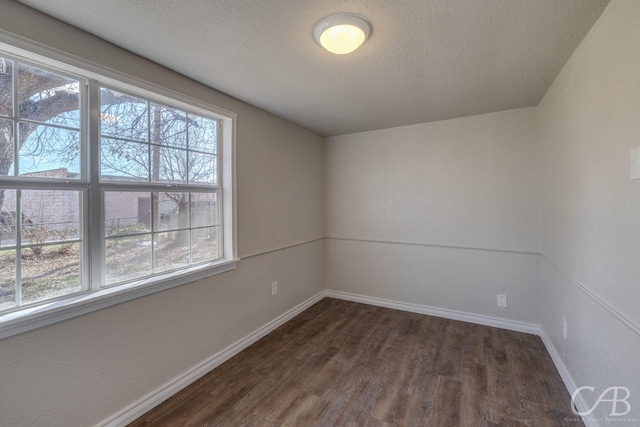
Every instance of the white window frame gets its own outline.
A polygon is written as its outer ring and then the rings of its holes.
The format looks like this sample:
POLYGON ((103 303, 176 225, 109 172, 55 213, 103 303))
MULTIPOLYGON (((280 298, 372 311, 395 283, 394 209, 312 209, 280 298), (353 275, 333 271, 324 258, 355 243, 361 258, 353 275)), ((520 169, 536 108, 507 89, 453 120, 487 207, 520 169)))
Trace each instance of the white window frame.
MULTIPOLYGON (((0 314, 0 339, 18 334, 178 286, 199 280, 237 268, 236 230, 235 163, 235 130, 237 115, 227 110, 131 76, 46 47, 18 37, 0 32, 0 50, 20 61, 48 68, 88 81, 93 80, 105 86, 190 112, 219 120, 221 124, 221 141, 218 154, 222 192, 222 229, 223 257, 217 261, 200 266, 187 267, 178 271, 104 288, 97 286, 102 277, 93 270, 91 280, 87 281, 88 275, 83 272, 82 291, 13 310, 0 314)), ((81 180, 68 189, 84 189, 84 194, 101 194, 97 156, 89 157, 88 148, 98 150, 96 142, 100 140, 99 128, 95 123, 100 111, 81 112, 81 119, 90 133, 82 137, 86 139, 84 157, 81 162, 81 180), (92 119, 95 126, 87 126, 92 119)), ((81 213, 84 245, 82 256, 102 256, 104 238, 101 203, 91 199, 81 213), (99 226, 89 227, 89 210, 93 223, 99 226)), ((83 91, 89 98, 98 96, 99 84, 91 84, 83 91)), ((4 179, 11 183, 11 177, 0 177, 0 182, 4 179)), ((61 182, 52 182, 50 187, 59 186, 61 182)), ((89 270, 87 261, 84 271, 89 270)), ((14 178, 13 184, 19 182, 14 178)))

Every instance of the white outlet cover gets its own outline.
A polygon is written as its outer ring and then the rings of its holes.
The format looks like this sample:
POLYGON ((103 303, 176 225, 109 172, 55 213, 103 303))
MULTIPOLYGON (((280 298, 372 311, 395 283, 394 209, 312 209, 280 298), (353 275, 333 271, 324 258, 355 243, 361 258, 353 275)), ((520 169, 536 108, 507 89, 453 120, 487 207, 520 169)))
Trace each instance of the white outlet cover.
POLYGON ((497 297, 497 306, 501 308, 507 308, 507 295, 498 294, 497 297))
POLYGON ((637 147, 631 150, 631 179, 634 180, 640 180, 640 147, 637 147))

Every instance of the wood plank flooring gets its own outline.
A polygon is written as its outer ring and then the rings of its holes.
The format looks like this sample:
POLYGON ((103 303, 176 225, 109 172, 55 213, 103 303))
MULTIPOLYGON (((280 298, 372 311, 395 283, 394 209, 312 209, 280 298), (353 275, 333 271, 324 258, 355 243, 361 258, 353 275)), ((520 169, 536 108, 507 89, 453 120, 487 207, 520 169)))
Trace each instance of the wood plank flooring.
POLYGON ((540 338, 533 335, 333 299, 326 298, 301 314, 134 422, 131 426, 472 426, 581 426, 570 410, 570 397, 540 338))

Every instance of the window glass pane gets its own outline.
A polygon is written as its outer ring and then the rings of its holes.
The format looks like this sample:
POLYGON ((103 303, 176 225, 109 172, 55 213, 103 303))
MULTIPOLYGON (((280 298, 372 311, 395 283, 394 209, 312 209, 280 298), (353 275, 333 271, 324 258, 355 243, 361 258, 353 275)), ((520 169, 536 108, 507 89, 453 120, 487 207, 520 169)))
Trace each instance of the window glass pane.
POLYGON ((151 140, 153 144, 172 146, 186 149, 186 113, 172 108, 151 103, 151 140))
POLYGON ((206 118, 192 114, 189 114, 189 149, 191 150, 207 152, 213 154, 217 153, 218 128, 218 124, 217 120, 206 118))
POLYGON ((22 244, 39 245, 45 243, 80 239, 80 231, 81 193, 77 191, 67 191, 44 189, 40 190, 22 190, 21 197, 22 229, 22 244))
POLYGON ((15 299, 16 263, 16 250, 0 250, 0 264, 3 268, 0 268, 0 310, 15 307, 15 299))
POLYGON ((189 265, 189 255, 190 238, 188 230, 168 232, 154 234, 154 273, 171 270, 189 265))
POLYGON ((23 140, 22 136, 25 132, 29 135, 27 139, 23 141, 19 154, 19 172, 21 176, 40 177, 44 176, 67 179, 78 179, 80 168, 80 131, 22 122, 19 125, 19 139, 23 140))
POLYGON ((222 157, 222 145, 218 148, 222 121, 191 113, 172 105, 183 105, 181 101, 151 101, 164 98, 133 89, 139 96, 105 86, 64 65, 42 64, 27 59, 13 60, 0 56, 0 179, 4 188, 0 188, 0 312, 69 294, 148 278, 170 272, 183 273, 190 265, 218 260, 222 255, 222 202, 221 175, 222 157), (90 169, 95 163, 99 169, 96 184, 90 169), (86 227, 97 229, 99 234, 84 235, 86 227), (99 284, 81 282, 102 275, 99 284), (88 97, 97 91, 100 97, 88 97), (97 121, 89 120, 95 113, 97 121), (94 207, 103 211, 96 214, 94 207), (95 123, 99 129, 90 129, 95 123), (95 236, 99 241, 90 241, 95 236))
POLYGON ((16 246, 16 224, 18 223, 17 219, 16 198, 16 190, 10 189, 0 188, 0 247, 16 246))
POLYGON ((151 231, 151 193, 143 192, 104 192, 104 200, 105 236, 118 235, 126 235, 137 234, 151 231))
MULTIPOLYGON (((75 129, 80 129, 80 85, 78 80, 33 67, 23 64, 18 65, 18 114, 21 119, 26 119, 42 123, 48 123, 75 129)), ((21 133, 21 143, 31 135, 21 133)))
POLYGON ((154 231, 159 230, 167 230, 184 229, 189 227, 189 193, 183 192, 165 192, 161 193, 153 193, 154 213, 154 231))
POLYGON ((139 181, 148 182, 149 178, 149 170, 148 166, 149 158, 149 145, 144 144, 113 139, 102 138, 101 161, 101 181, 113 180, 124 181, 139 181))
POLYGON ((146 142, 149 138, 148 115, 148 102, 144 99, 106 88, 102 86, 100 90, 101 114, 101 135, 146 142))
POLYGON ((151 275, 152 271, 151 264, 151 259, 152 243, 151 234, 146 234, 142 235, 137 235, 107 239, 105 243, 105 257, 106 279, 107 285, 111 285, 116 283, 143 277, 151 275))
POLYGON ((151 146, 152 154, 152 182, 175 183, 187 183, 187 151, 183 150, 156 146, 151 146))
POLYGON ((21 259, 21 272, 22 298, 23 302, 28 303, 49 299, 61 295, 80 291, 80 244, 71 244, 44 246, 38 246, 23 249, 21 259))
POLYGON ((213 261, 221 256, 220 245, 218 238, 218 227, 207 227, 192 230, 192 262, 197 263, 207 261, 213 261))
POLYGON ((215 155, 190 152, 189 177, 189 183, 194 184, 206 184, 217 185, 217 160, 215 155))
POLYGON ((6 58, 0 57, 0 115, 8 116, 12 116, 13 106, 13 61, 6 58))
POLYGON ((14 170, 13 166, 14 160, 14 142, 13 121, 0 119, 0 176, 14 175, 14 170))
POLYGON ((210 226, 219 224, 218 209, 218 193, 191 193, 191 226, 194 227, 210 226))

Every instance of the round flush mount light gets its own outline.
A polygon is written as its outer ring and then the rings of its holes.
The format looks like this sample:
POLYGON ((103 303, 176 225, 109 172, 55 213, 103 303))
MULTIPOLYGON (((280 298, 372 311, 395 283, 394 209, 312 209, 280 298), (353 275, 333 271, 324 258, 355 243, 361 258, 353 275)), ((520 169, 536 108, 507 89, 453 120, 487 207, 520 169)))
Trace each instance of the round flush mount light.
POLYGON ((314 37, 318 43, 330 52, 337 54, 345 54, 353 51, 363 44, 369 35, 370 31, 370 24, 365 20, 357 15, 349 14, 335 14, 327 17, 318 22, 314 28, 314 37))

